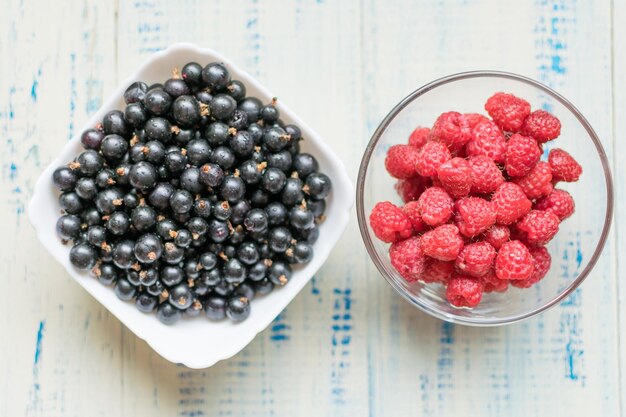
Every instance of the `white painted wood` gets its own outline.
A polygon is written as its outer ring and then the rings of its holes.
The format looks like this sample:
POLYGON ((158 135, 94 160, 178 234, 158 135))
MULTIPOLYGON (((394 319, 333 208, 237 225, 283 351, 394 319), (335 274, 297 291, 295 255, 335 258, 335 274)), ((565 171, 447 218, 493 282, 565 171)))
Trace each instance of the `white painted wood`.
MULTIPOLYGON (((626 28, 622 23, 626 17, 626 4, 621 1, 614 1, 613 6, 612 33, 613 55, 613 102, 614 110, 612 123, 614 131, 614 140, 613 144, 614 154, 614 176, 616 195, 614 223, 615 243, 615 253, 621 255, 626 244, 626 231, 623 226, 626 213, 626 184, 624 183, 626 171, 626 146, 624 142, 622 132, 626 131, 626 28)), ((616 267, 618 292, 618 325, 617 332, 620 364, 626 363, 626 285, 624 281, 623 272, 626 267, 626 260, 621 256, 616 256, 616 267)), ((626 371, 620 365, 620 390, 619 394, 621 410, 621 416, 626 415, 626 371)))
POLYGON ((379 121, 398 100, 427 81, 460 70, 487 68, 515 71, 547 82, 573 101, 594 125, 611 157, 615 157, 618 200, 624 203, 624 147, 614 134, 626 128, 622 116, 626 110, 626 34, 620 25, 626 17, 624 3, 539 0, 511 5, 496 0, 359 2, 249 0, 245 2, 209 1, 170 2, 153 0, 114 3, 71 0, 51 9, 35 2, 4 2, 0 16, 0 96, 1 230, 0 259, 5 265, 3 282, 10 290, 0 308, 0 416, 149 415, 414 415, 435 416, 471 414, 485 416, 569 415, 626 415, 621 399, 626 397, 626 379, 618 373, 626 351, 618 336, 626 330, 618 302, 626 302, 626 291, 619 281, 618 249, 625 243, 619 203, 613 234, 597 268, 574 298, 539 317, 507 328, 479 329, 448 325, 419 313, 397 297, 377 273, 361 245, 355 218, 325 267, 273 324, 237 357, 204 371, 192 371, 166 362, 122 326, 70 280, 38 244, 22 212, 37 174, 70 135, 148 54, 179 40, 219 49, 267 86, 329 140, 355 178, 361 152, 379 121))

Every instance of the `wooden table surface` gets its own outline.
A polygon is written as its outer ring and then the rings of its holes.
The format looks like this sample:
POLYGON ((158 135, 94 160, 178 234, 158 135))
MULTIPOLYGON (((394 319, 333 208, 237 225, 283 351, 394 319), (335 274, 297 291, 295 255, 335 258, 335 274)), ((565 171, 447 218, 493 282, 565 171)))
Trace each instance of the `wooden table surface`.
POLYGON ((619 133, 626 128, 626 2, 545 0, 510 2, 496 0, 346 1, 329 0, 165 1, 147 0, 46 2, 1 0, 0 5, 0 224, 3 291, 0 304, 0 416, 212 416, 216 415, 345 416, 626 416, 626 348, 625 283, 626 263, 620 258, 626 239, 624 171, 626 143, 619 133), (211 368, 193 371, 163 360, 83 291, 38 243, 24 213, 37 176, 67 139, 74 135, 120 81, 150 54, 181 40, 220 50, 266 85, 321 134, 341 157, 354 180, 365 144, 381 119, 398 100, 427 81, 455 72, 473 69, 497 69, 521 73, 553 86, 581 109, 599 134, 613 166, 617 194, 614 227, 605 250, 590 278, 567 301, 538 317, 507 327, 484 329, 450 325, 420 313, 398 297, 377 273, 362 246, 355 217, 328 262, 289 307, 240 354, 211 368))

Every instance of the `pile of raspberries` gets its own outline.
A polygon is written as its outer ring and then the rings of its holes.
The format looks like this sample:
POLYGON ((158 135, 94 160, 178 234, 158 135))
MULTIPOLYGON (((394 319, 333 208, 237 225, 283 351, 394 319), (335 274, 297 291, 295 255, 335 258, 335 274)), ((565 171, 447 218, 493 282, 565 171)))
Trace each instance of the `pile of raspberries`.
POLYGON ((542 279, 550 269, 551 257, 545 246, 557 233, 560 222, 572 215, 575 207, 573 197, 566 191, 554 187, 560 182, 576 182, 583 169, 572 156, 562 149, 552 148, 542 161, 543 144, 560 136, 561 123, 555 116, 543 110, 532 111, 528 101, 499 91, 486 101, 485 109, 491 118, 478 114, 442 113, 431 128, 419 127, 412 132, 407 144, 393 145, 387 152, 385 166, 390 175, 399 180, 395 187, 405 206, 399 207, 388 201, 377 203, 370 214, 370 226, 380 240, 391 244, 389 254, 392 265, 407 282, 442 283, 445 287, 448 303, 457 307, 476 307, 485 292, 505 292, 509 287, 528 288, 542 279))

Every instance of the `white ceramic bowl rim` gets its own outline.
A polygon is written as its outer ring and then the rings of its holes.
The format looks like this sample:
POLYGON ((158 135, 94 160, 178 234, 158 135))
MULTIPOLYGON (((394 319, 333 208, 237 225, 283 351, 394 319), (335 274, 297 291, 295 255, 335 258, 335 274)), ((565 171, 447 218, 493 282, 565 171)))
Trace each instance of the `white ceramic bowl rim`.
POLYGON ((387 114, 373 134, 367 146, 361 162, 357 179, 357 217, 361 234, 370 256, 380 273, 395 291, 411 303, 416 305, 426 313, 446 321, 459 324, 484 327, 501 325, 514 323, 528 318, 546 310, 556 305, 573 292, 588 275, 594 267, 602 252, 610 230, 613 214, 613 183, 607 156, 599 138, 587 120, 577 108, 564 97, 546 85, 527 77, 508 72, 484 70, 457 73, 435 80, 419 88, 411 93, 402 100, 387 114), (598 244, 585 268, 559 295, 537 308, 524 313, 509 317, 485 320, 484 318, 479 322, 474 321, 471 317, 453 316, 433 308, 416 297, 411 297, 406 290, 391 278, 385 268, 385 262, 373 248, 374 244, 368 229, 367 216, 364 210, 363 199, 366 175, 371 157, 380 139, 394 118, 412 102, 431 90, 443 85, 465 79, 483 77, 496 77, 514 80, 533 86, 545 92, 563 105, 575 116, 591 138, 601 160, 604 173, 607 196, 607 204, 604 223, 598 244))

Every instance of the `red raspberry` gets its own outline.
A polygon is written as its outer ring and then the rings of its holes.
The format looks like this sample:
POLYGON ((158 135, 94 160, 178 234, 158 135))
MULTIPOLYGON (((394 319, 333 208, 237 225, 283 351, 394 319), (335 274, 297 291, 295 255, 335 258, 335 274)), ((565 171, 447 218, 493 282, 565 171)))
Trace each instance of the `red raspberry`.
POLYGON ((495 94, 486 101, 485 109, 500 128, 506 131, 513 132, 518 132, 521 128, 524 121, 530 113, 531 107, 527 101, 510 94, 500 92, 495 94))
POLYGON ((404 180, 400 180, 396 183, 394 187, 403 202, 407 203, 408 202, 417 200, 421 194, 425 189, 431 185, 430 179, 423 177, 419 176, 414 178, 404 180))
POLYGON ((521 129, 521 133, 526 136, 531 136, 539 143, 543 143, 555 139, 560 135, 561 125, 560 120, 548 112, 543 110, 536 110, 527 117, 524 122, 521 129))
POLYGON ((507 148, 505 156, 505 168, 509 176, 514 177, 522 177, 528 174, 537 163, 539 161, 542 152, 537 143, 533 138, 524 136, 517 134, 513 134, 509 139, 507 143, 507 148))
POLYGON ((407 282, 414 282, 418 280, 425 269, 426 259, 420 246, 420 238, 416 236, 405 240, 392 244, 389 250, 390 260, 392 265, 407 282))
POLYGON ((466 150, 466 146, 465 146, 458 149, 451 150, 451 155, 454 159, 454 157, 458 157, 463 159, 467 159, 468 156, 466 150))
POLYGON ((459 230, 455 225, 449 224, 445 224, 427 232, 422 235, 421 240, 422 250, 426 255, 439 260, 446 261, 451 261, 455 260, 462 249, 464 244, 463 240, 459 234, 459 230))
POLYGON ((534 270, 530 277, 524 280, 511 281, 512 285, 519 288, 528 288, 542 279, 547 275, 551 265, 551 257, 548 251, 545 247, 530 248, 530 253, 533 259, 534 270))
POLYGON ((482 299, 483 285, 478 279, 462 275, 454 275, 448 283, 446 291, 446 298, 451 305, 458 307, 474 307, 478 305, 482 299))
POLYGON ((472 129, 477 125, 482 122, 487 120, 489 121, 491 120, 487 117, 481 114, 477 113, 465 113, 464 116, 467 121, 470 128, 471 129, 472 129))
POLYGON ((396 178, 403 179, 411 178, 417 176, 417 163, 419 150, 412 146, 408 145, 394 145, 389 148, 385 160, 385 166, 390 175, 396 178))
POLYGON ((426 227, 422 219, 419 208, 419 204, 416 200, 408 203, 401 209, 405 214, 411 223, 414 232, 417 233, 422 232, 426 227))
POLYGON ((575 209, 575 204, 571 195, 566 191, 558 189, 554 189, 549 195, 538 200, 536 204, 536 209, 539 210, 552 211, 562 221, 572 215, 575 209))
POLYGON ((548 158, 548 162, 552 170, 553 180, 558 181, 573 182, 577 181, 582 173, 582 168, 574 158, 567 152, 561 149, 555 148, 550 151, 548 158))
POLYGON ((425 177, 431 177, 435 176, 440 165, 451 159, 451 155, 449 149, 443 144, 439 142, 427 142, 420 150, 417 161, 417 170, 419 174, 425 177))
POLYGON ((552 178, 552 171, 548 163, 540 160, 531 171, 524 177, 512 179, 514 182, 521 187, 524 192, 529 199, 535 199, 549 194, 553 191, 552 178))
POLYGON ((472 186, 471 191, 480 194, 494 192, 505 180, 501 171, 492 159, 486 156, 476 156, 474 157, 470 157, 468 161, 470 165, 472 186))
MULTIPOLYGON (((500 279, 496 276, 495 272, 492 268, 488 273, 479 278, 482 283, 484 288, 484 293, 497 292, 504 292, 508 289, 509 281, 504 279, 500 279)), ((516 280, 512 282, 517 282, 516 280)))
POLYGON ((510 240, 510 229, 506 226, 498 225, 494 225, 483 233, 484 240, 493 246, 497 250, 505 243, 510 240))
POLYGON ((440 115, 435 122, 431 131, 431 140, 438 141, 453 149, 457 149, 461 147, 471 139, 471 130, 465 116, 457 112, 448 112, 440 115))
POLYGON ((438 226, 444 224, 452 217, 454 200, 449 196, 445 190, 439 187, 432 187, 424 191, 418 200, 420 212, 423 222, 430 226, 438 226))
POLYGON ((468 237, 472 237, 486 230, 496 223, 496 212, 491 202, 478 197, 466 197, 456 201, 455 206, 456 213, 455 220, 461 234, 468 237))
POLYGON ((517 225, 512 225, 510 228, 510 240, 518 240, 528 247, 529 245, 527 241, 526 242, 526 237, 525 233, 520 230, 515 226, 517 225))
POLYGON ((467 145, 467 152, 468 156, 472 156, 485 155, 492 159, 496 162, 500 163, 504 162, 507 145, 504 135, 498 126, 492 121, 488 119, 476 125, 472 131, 473 135, 472 139, 467 145))
POLYGON ((523 233, 523 234, 527 243, 534 246, 542 246, 548 243, 558 231, 560 222, 558 216, 551 211, 531 210, 528 214, 521 219, 516 225, 518 230, 523 233))
POLYGON ((521 241, 513 240, 502 245, 496 257, 495 266, 495 271, 496 275, 499 279, 512 280, 524 280, 529 278, 534 270, 533 259, 527 247, 521 241))
POLYGON ((388 243, 393 243, 400 240, 406 239, 412 235, 413 229, 408 217, 404 214, 402 210, 390 202, 386 201, 376 204, 370 215, 370 225, 375 235, 381 240, 388 243))
POLYGON ((417 148, 421 147, 427 142, 430 135, 430 129, 425 127, 418 127, 410 134, 408 144, 417 148))
POLYGON ((466 196, 469 194, 471 187, 471 172, 469 164, 464 158, 455 157, 441 165, 437 171, 439 180, 446 191, 454 198, 458 198, 466 196))
POLYGON ((516 183, 504 182, 495 192, 491 201, 496 211, 496 223, 503 225, 510 225, 529 212, 531 208, 532 204, 523 191, 516 183))
POLYGON ((473 243, 464 246, 459 255, 455 261, 455 265, 458 271, 461 273, 476 277, 482 276, 486 274, 492 269, 495 257, 496 257, 496 250, 488 243, 484 241, 473 243))
POLYGON ((420 278, 423 281, 427 283, 432 283, 436 282, 447 283, 451 276, 454 270, 454 263, 449 261, 443 261, 431 258, 427 258, 427 261, 425 270, 420 278))

